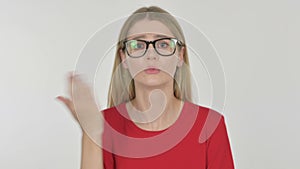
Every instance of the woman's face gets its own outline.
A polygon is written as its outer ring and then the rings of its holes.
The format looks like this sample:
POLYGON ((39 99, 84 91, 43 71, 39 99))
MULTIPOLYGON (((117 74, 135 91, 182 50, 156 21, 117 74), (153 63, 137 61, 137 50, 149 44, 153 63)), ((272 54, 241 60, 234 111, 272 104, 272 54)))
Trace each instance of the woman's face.
POLYGON ((157 87, 169 83, 173 83, 173 79, 176 69, 176 67, 180 67, 183 63, 183 58, 184 48, 179 48, 176 44, 176 40, 164 39, 165 38, 175 38, 175 37, 168 28, 167 26, 158 21, 141 20, 136 23, 130 28, 128 33, 126 47, 125 51, 120 51, 120 55, 122 60, 123 67, 129 69, 129 71, 136 84, 137 83, 146 87, 157 87), (142 41, 154 41, 160 39, 162 40, 156 41, 155 50, 153 44, 148 44, 148 49, 144 52, 146 48, 147 44, 142 41), (170 55, 168 56, 161 56, 163 55, 170 55))

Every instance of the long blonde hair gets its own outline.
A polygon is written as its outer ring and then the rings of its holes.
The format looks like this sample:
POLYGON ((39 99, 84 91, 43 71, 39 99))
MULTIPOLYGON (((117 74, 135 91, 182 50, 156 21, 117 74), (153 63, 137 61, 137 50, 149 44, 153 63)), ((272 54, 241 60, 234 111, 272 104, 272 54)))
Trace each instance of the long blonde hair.
POLYGON ((131 100, 135 98, 135 90, 134 81, 131 76, 128 70, 123 68, 120 65, 122 61, 119 52, 124 48, 123 43, 127 36, 129 30, 136 22, 144 19, 153 20, 159 21, 168 27, 175 37, 181 41, 185 47, 183 58, 184 62, 183 66, 177 68, 175 73, 173 86, 174 92, 174 96, 179 99, 185 101, 191 101, 191 85, 190 78, 189 61, 185 43, 185 39, 181 28, 176 19, 170 14, 166 11, 158 7, 154 6, 148 7, 143 7, 135 11, 125 22, 120 32, 117 47, 110 85, 108 96, 108 107, 112 107, 117 105, 131 100))

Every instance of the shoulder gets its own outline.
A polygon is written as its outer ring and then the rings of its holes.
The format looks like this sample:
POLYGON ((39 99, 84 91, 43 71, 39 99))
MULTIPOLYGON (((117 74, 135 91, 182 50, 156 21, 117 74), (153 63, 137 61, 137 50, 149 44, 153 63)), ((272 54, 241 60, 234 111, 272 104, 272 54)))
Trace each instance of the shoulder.
POLYGON ((189 107, 189 114, 190 112, 194 113, 193 112, 197 114, 196 120, 194 126, 195 131, 200 134, 199 137, 199 142, 202 143, 204 142, 218 130, 221 128, 225 127, 224 118, 224 117, 221 113, 216 110, 215 109, 204 106, 203 106, 189 102, 187 102, 185 107, 189 107))
POLYGON ((197 112, 197 117, 201 119, 198 120, 207 120, 212 121, 210 120, 224 118, 222 114, 216 110, 215 109, 204 106, 189 102, 186 102, 185 104, 186 110, 188 110, 190 112, 197 112))
POLYGON ((125 125, 126 121, 127 119, 128 121, 126 110, 125 103, 122 103, 118 105, 113 107, 107 108, 103 110, 102 111, 103 116, 106 124, 115 128, 115 129, 120 128, 121 128, 125 125))

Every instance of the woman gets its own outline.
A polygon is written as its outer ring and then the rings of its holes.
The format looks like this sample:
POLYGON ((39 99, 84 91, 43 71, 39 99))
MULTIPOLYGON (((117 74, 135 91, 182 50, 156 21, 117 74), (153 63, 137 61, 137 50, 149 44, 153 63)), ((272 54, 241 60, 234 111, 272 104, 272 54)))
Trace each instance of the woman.
MULTIPOLYGON (((230 146, 223 116, 213 110, 193 104, 191 98, 190 73, 188 67, 188 56, 184 37, 181 29, 175 18, 161 8, 155 7, 137 9, 126 21, 120 32, 108 99, 108 109, 102 111, 105 119, 101 148, 92 140, 84 130, 82 146, 82 168, 99 168, 103 167, 107 169, 128 168, 132 169, 139 168, 153 168, 157 169, 161 168, 230 169, 234 168, 230 146), (214 121, 208 119, 213 116, 214 121), (218 122, 213 126, 213 121, 218 122)), ((77 117, 72 99, 61 97, 57 98, 66 104, 75 117, 77 117)), ((82 83, 79 79, 71 74, 70 83, 82 83)))

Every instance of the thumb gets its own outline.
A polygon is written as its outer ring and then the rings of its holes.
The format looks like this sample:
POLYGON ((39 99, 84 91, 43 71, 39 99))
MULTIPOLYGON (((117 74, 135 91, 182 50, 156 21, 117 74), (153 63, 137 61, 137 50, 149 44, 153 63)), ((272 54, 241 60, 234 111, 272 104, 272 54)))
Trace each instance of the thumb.
POLYGON ((56 99, 60 101, 61 102, 63 102, 67 107, 69 105, 70 101, 69 99, 62 96, 57 96, 56 99))
POLYGON ((61 96, 57 96, 56 99, 65 104, 65 105, 70 111, 75 119, 78 121, 77 114, 76 116, 75 110, 73 104, 73 102, 68 98, 61 96))
POLYGON ((61 96, 57 96, 56 99, 63 103, 64 103, 64 104, 74 115, 75 112, 74 111, 73 102, 68 98, 61 96))

